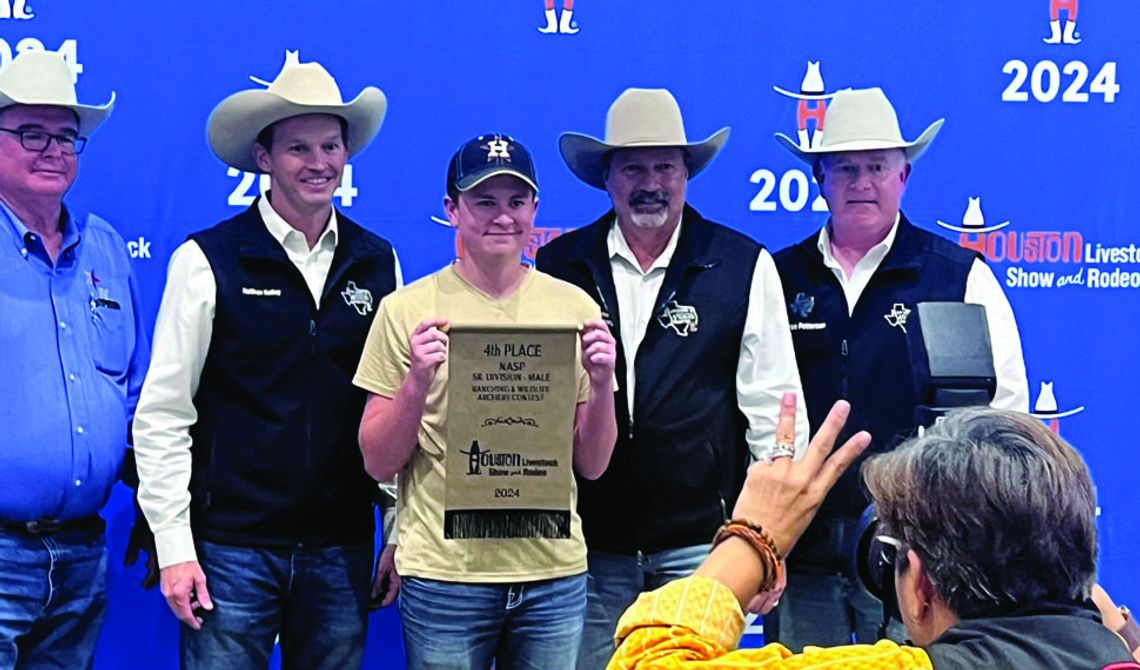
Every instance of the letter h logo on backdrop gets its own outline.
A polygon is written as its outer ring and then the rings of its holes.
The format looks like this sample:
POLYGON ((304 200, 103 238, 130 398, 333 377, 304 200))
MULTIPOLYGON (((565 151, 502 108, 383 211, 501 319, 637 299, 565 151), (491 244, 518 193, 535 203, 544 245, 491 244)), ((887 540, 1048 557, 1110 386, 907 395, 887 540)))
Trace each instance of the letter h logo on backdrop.
POLYGON ((820 70, 820 61, 808 61, 807 68, 798 93, 783 89, 778 86, 772 86, 777 93, 797 100, 797 137, 800 148, 806 150, 818 145, 824 127, 827 99, 833 97, 835 93, 826 93, 820 70), (809 127, 809 121, 814 122, 809 127))

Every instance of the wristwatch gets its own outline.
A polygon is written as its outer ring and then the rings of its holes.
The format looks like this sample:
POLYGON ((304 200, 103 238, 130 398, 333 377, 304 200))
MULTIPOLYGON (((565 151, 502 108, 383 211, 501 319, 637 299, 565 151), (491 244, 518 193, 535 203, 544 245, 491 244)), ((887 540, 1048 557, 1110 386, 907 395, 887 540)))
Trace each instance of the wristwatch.
POLYGON ((1140 646, 1140 629, 1127 606, 1120 606, 1119 611, 1125 621, 1124 625, 1120 629, 1116 631, 1124 640, 1128 648, 1131 652, 1135 652, 1140 646))

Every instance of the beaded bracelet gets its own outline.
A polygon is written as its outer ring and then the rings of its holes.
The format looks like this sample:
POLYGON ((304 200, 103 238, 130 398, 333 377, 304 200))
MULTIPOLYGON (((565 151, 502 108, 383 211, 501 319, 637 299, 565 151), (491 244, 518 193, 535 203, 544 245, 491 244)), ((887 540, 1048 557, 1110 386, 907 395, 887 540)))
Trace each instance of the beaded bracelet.
POLYGON ((720 528, 714 538, 712 546, 714 548, 729 537, 738 537, 746 541, 757 553, 760 559, 762 570, 762 575, 759 590, 764 591, 771 589, 779 580, 779 554, 777 546, 770 536, 757 524, 741 519, 733 519, 720 528))

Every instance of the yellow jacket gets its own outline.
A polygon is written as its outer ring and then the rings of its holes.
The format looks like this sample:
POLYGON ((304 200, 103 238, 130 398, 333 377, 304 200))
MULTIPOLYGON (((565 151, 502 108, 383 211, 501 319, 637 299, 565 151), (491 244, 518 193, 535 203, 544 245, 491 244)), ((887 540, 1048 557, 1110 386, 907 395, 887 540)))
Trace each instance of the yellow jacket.
POLYGON ((620 646, 608 666, 608 670, 690 668, 708 670, 723 668, 760 668, 766 670, 857 670, 932 669, 931 661, 923 650, 884 640, 872 645, 854 645, 828 648, 808 647, 803 653, 794 655, 780 644, 770 644, 758 649, 735 650, 746 624, 738 602, 730 590, 718 581, 702 577, 689 577, 669 584, 655 591, 642 594, 619 622, 616 639, 620 646))

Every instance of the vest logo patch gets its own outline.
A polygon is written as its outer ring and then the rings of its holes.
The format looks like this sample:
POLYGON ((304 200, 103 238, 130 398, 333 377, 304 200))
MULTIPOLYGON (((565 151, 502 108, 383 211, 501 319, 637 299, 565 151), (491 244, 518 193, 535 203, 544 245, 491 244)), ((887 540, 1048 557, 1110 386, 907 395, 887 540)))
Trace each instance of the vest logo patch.
POLYGON ((815 304, 815 300, 814 296, 810 296, 802 292, 798 292, 793 302, 789 304, 790 311, 801 318, 806 318, 814 308, 815 304))
POLYGON ((905 307, 904 303, 894 303, 890 312, 883 316, 890 326, 900 328, 904 334, 907 333, 906 326, 907 320, 911 310, 905 307))
POLYGON ((354 281, 348 281, 345 290, 341 292, 341 295, 349 306, 354 307, 360 316, 365 316, 373 311, 373 301, 371 292, 367 289, 357 287, 354 281))
POLYGON ((697 311, 693 306, 680 305, 674 300, 670 300, 663 308, 657 319, 663 328, 671 328, 678 336, 685 337, 698 330, 699 318, 697 311))
POLYGON ((242 294, 249 296, 274 297, 280 297, 282 293, 281 289, 265 289, 249 287, 242 287, 242 294))

